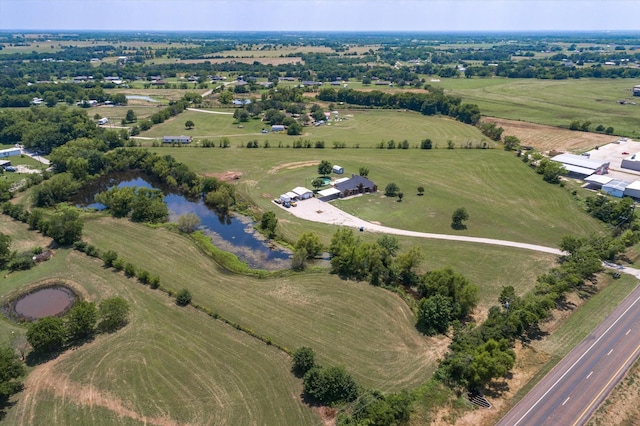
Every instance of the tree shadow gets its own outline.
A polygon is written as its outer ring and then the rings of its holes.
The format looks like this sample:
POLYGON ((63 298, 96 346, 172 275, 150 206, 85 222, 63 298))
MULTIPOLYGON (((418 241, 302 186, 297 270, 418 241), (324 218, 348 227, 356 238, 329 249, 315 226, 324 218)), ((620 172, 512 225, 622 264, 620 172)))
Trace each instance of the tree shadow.
POLYGON ((487 386, 484 392, 485 397, 497 399, 502 397, 507 391, 508 393, 510 389, 507 381, 513 377, 512 373, 509 372, 505 377, 504 380, 497 381, 495 380, 491 381, 487 386))
POLYGON ((3 395, 1 396, 0 397, 0 422, 4 420, 7 414, 7 411, 15 405, 16 405, 17 401, 18 400, 11 400, 10 397, 7 397, 3 395))
POLYGON ((465 224, 461 223, 451 223, 451 228, 455 230, 463 230, 467 229, 467 226, 465 224))
POLYGON ((568 311, 572 310, 576 307, 575 303, 568 301, 565 295, 563 295, 556 301, 555 305, 558 310, 564 311, 568 311))
POLYGON ((58 357, 62 352, 62 350, 59 351, 43 353, 32 351, 25 357, 25 364, 30 367, 34 367, 40 364, 43 364, 52 360, 58 357))

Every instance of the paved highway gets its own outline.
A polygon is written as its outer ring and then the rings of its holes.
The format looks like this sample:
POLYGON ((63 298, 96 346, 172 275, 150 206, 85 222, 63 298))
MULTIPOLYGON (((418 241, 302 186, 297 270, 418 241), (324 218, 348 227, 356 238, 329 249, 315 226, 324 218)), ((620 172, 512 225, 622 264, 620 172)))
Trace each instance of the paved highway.
POLYGON ((637 287, 600 325, 572 351, 507 414, 497 425, 503 426, 550 425, 583 425, 637 358, 640 354, 640 287, 637 287))

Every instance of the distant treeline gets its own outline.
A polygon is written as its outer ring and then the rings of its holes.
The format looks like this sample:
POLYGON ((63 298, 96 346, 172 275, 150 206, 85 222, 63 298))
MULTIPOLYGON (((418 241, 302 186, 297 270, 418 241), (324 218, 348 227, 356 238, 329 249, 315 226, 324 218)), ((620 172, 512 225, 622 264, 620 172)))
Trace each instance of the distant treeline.
POLYGON ((475 125, 480 121, 480 110, 476 104, 461 104, 461 98, 449 96, 439 91, 435 91, 431 93, 414 93, 410 92, 398 93, 388 93, 375 90, 368 92, 351 89, 344 89, 322 88, 317 96, 319 100, 330 102, 343 102, 358 105, 385 108, 401 108, 419 112, 425 115, 434 115, 438 114, 450 116, 464 123, 475 125))

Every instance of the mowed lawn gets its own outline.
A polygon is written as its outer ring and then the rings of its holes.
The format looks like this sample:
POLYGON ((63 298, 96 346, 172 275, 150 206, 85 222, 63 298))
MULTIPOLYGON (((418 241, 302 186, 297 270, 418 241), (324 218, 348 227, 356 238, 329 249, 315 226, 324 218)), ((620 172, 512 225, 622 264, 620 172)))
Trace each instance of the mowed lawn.
POLYGON ((552 80, 493 78, 485 79, 477 78, 461 79, 443 79, 438 83, 430 83, 435 86, 445 88, 445 92, 462 98, 463 102, 474 103, 478 105, 483 115, 557 126, 567 127, 572 120, 590 121, 592 132, 600 124, 614 127, 615 133, 630 136, 637 136, 640 119, 640 102, 636 105, 622 105, 617 102, 624 99, 631 101, 638 101, 632 95, 633 86, 639 84, 638 79, 604 79, 552 80))
POLYGON ((191 291, 195 302, 228 319, 251 329, 260 335, 272 338, 274 342, 293 350, 301 346, 310 346, 315 350, 321 363, 325 365, 345 365, 361 384, 385 390, 397 390, 418 385, 432 374, 437 355, 432 348, 434 341, 416 332, 414 315, 404 301, 390 292, 362 283, 344 281, 335 276, 324 273, 314 273, 262 280, 231 274, 223 270, 211 259, 203 255, 190 239, 163 229, 153 229, 123 220, 99 218, 87 221, 84 232, 86 240, 105 250, 116 250, 120 256, 135 264, 161 276, 161 285, 177 290, 185 287, 191 291))
POLYGON ((47 277, 58 277, 72 280, 84 287, 92 301, 117 295, 126 299, 131 307, 130 323, 116 333, 98 336, 94 341, 66 352, 50 362, 36 366, 27 378, 25 390, 17 396, 17 402, 9 410, 4 420, 5 424, 90 424, 94 425, 129 424, 200 424, 204 425, 275 424, 299 425, 319 423, 319 418, 300 399, 302 384, 290 372, 290 358, 284 353, 203 314, 190 307, 180 308, 163 293, 146 288, 136 282, 103 267, 101 262, 74 251, 58 250, 54 259, 29 271, 10 274, 9 279, 24 283, 47 277))
POLYGON ((272 147, 283 146, 293 146, 294 141, 300 138, 313 142, 324 141, 326 148, 332 148, 335 142, 343 143, 350 148, 357 146, 364 147, 372 147, 381 142, 392 140, 397 144, 406 139, 412 147, 418 146, 423 139, 429 138, 439 147, 446 147, 449 139, 459 147, 471 142, 473 146, 485 142, 490 146, 494 144, 480 133, 478 129, 446 117, 428 117, 415 112, 402 110, 338 110, 341 121, 333 121, 328 125, 304 127, 302 136, 288 136, 285 132, 271 133, 271 125, 260 120, 251 120, 245 123, 237 123, 231 114, 233 109, 216 110, 225 114, 215 114, 193 111, 186 111, 140 134, 143 137, 160 138, 167 135, 190 135, 197 139, 210 139, 217 142, 220 137, 229 137, 233 146, 243 146, 249 141, 258 140, 261 148, 267 140, 272 147), (189 131, 185 128, 186 121, 192 121, 196 126, 189 131), (261 129, 266 129, 270 133, 263 134, 261 129))
POLYGON ((197 172, 203 174, 232 170, 242 172, 243 176, 238 180, 239 190, 262 209, 275 211, 279 218, 295 224, 301 222, 273 204, 271 199, 298 186, 311 187, 311 179, 318 176, 317 166, 322 159, 343 166, 347 177, 364 167, 369 169, 369 177, 379 186, 379 193, 335 202, 338 207, 363 219, 378 222, 387 226, 424 232, 445 233, 502 239, 557 247, 564 235, 588 235, 602 230, 602 226, 581 209, 569 190, 546 182, 513 154, 501 150, 449 149, 424 150, 418 149, 401 150, 373 149, 239 149, 219 149, 173 148, 166 147, 155 149, 160 154, 170 154, 197 172), (459 207, 465 207, 470 216, 465 230, 452 230, 451 225, 452 212, 459 207), (402 202, 383 196, 384 188, 390 183, 396 183, 404 195, 402 202), (417 196, 417 186, 426 188, 423 196, 417 196))

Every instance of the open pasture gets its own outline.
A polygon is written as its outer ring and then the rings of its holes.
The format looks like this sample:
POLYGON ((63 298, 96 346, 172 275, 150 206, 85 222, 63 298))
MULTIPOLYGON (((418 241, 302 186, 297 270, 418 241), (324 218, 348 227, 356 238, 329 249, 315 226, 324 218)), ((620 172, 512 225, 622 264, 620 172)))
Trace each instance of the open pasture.
POLYGON ((161 276, 161 285, 177 290, 187 287, 193 295, 193 301, 230 320, 252 329, 259 335, 272 338, 273 342, 293 350, 301 346, 311 346, 323 365, 344 365, 361 384, 385 390, 397 390, 416 386, 427 378, 433 371, 438 354, 433 350, 434 340, 422 336, 414 327, 415 319, 409 307, 398 296, 365 283, 345 281, 325 273, 315 273, 266 279, 259 279, 234 275, 223 270, 212 260, 200 252, 189 239, 163 229, 153 229, 126 221, 103 218, 87 221, 85 228, 86 240, 102 248, 116 250, 120 256, 161 276))
MULTIPOLYGON (((418 146, 423 139, 430 138, 437 147, 445 147, 449 139, 459 147, 471 142, 473 146, 486 142, 489 147, 493 144, 474 127, 445 117, 428 117, 415 112, 400 110, 338 110, 341 121, 333 121, 328 125, 304 127, 302 136, 288 136, 285 132, 275 133, 270 132, 272 126, 260 120, 251 120, 245 123, 237 123, 231 114, 214 114, 202 112, 187 111, 139 135, 145 137, 160 138, 164 135, 189 134, 196 139, 230 137, 233 146, 237 146, 256 139, 262 147, 264 141, 268 141, 272 147, 292 145, 298 138, 307 139, 314 143, 319 140, 325 141, 325 148, 332 148, 334 142, 340 142, 351 148, 356 146, 365 147, 375 147, 381 142, 387 143, 391 138, 398 144, 407 139, 412 147, 418 146), (195 127, 187 133, 184 124, 188 120, 194 121, 195 127), (261 134, 262 129, 269 130, 267 134, 261 134)), ((235 109, 219 109, 220 112, 233 113, 235 109)))
POLYGON ((444 88, 447 93, 461 97, 464 102, 477 103, 483 115, 556 126, 568 127, 571 121, 591 121, 591 131, 600 124, 614 127, 615 134, 633 137, 638 135, 638 122, 640 122, 640 103, 622 105, 617 102, 624 99, 633 102, 632 87, 640 82, 636 79, 599 79, 553 80, 491 78, 459 79, 441 79, 441 82, 433 84, 444 88))
MULTIPOLYGON (((204 424, 314 424, 320 420, 300 399, 301 384, 290 372, 290 358, 280 351, 190 308, 179 308, 164 294, 144 287, 134 281, 103 267, 101 262, 76 252, 61 250, 56 255, 61 261, 53 276, 74 280, 87 288, 92 301, 116 295, 126 298, 131 307, 130 323, 116 333, 98 336, 94 341, 68 351, 53 360, 35 367, 28 377, 24 391, 17 396, 17 403, 8 411, 5 421, 9 424, 204 424)), ((52 276, 51 269, 39 266, 32 270, 14 274, 16 280, 23 281, 22 276, 32 278, 52 276)))
POLYGON ((162 154, 170 154, 200 174, 224 172, 231 170, 244 173, 239 182, 241 192, 264 210, 277 209, 270 200, 297 186, 311 187, 311 180, 317 176, 317 166, 323 159, 345 168, 345 176, 358 173, 360 167, 369 168, 369 178, 378 185, 379 193, 338 201, 338 207, 363 219, 378 222, 386 226, 425 232, 446 233, 503 239, 557 247, 563 235, 588 235, 602 229, 600 224, 581 210, 567 189, 546 183, 532 170, 511 153, 500 150, 455 149, 409 150, 365 149, 243 149, 237 148, 225 149, 172 148, 164 147, 155 149, 162 154), (451 230, 451 214, 457 207, 465 207, 470 215, 466 230, 451 230), (383 195, 385 185, 396 182, 404 196, 402 203, 383 195), (417 196, 417 186, 425 187, 425 196, 417 196))

